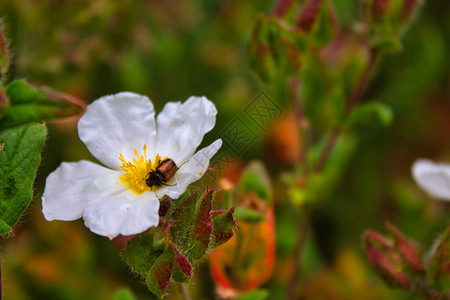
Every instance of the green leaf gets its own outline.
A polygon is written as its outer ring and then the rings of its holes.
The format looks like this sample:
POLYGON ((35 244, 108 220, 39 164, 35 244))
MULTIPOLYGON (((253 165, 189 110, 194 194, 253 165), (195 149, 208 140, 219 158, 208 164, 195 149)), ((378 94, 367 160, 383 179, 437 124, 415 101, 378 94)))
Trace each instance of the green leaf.
POLYGON ((377 37, 379 38, 374 38, 371 43, 371 48, 375 50, 375 51, 379 51, 384 53, 393 54, 400 52, 403 50, 403 46, 399 38, 395 37, 377 37))
POLYGON ((136 300, 136 299, 132 292, 129 288, 123 287, 122 287, 114 294, 112 300, 136 300))
POLYGON ((233 207, 226 211, 215 211, 211 212, 211 219, 213 228, 211 237, 212 239, 208 248, 212 249, 217 247, 223 244, 227 241, 234 236, 234 230, 237 225, 233 215, 234 207, 233 207))
POLYGON ((132 270, 138 274, 143 277, 147 276, 150 269, 159 256, 163 253, 165 245, 161 243, 156 242, 153 234, 148 234, 146 235, 138 236, 129 241, 127 245, 126 249, 122 254, 123 259, 129 266, 132 270))
POLYGON ((268 298, 269 294, 270 293, 266 290, 255 290, 241 295, 236 299, 239 300, 264 300, 268 298))
POLYGON ((37 88, 32 86, 23 80, 15 80, 6 87, 6 94, 10 102, 9 107, 6 112, 0 120, 0 129, 10 128, 32 122, 48 121, 56 118, 60 118, 74 115, 83 112, 83 104, 68 95, 56 92, 48 88, 37 88))
POLYGON ((210 238, 212 231, 212 224, 210 214, 212 206, 212 201, 214 196, 215 190, 211 190, 207 189, 207 190, 202 196, 199 208, 192 227, 192 230, 186 243, 183 247, 189 260, 201 259, 206 252, 209 246, 210 238))
POLYGON ((390 107, 382 103, 378 102, 372 102, 363 104, 355 108, 345 122, 344 128, 347 129, 353 128, 354 126, 367 123, 371 121, 374 117, 378 119, 381 123, 381 124, 385 126, 389 126, 392 122, 393 118, 393 113, 390 107))
POLYGON ((28 124, 28 125, 6 130, 3 133, 0 137, 0 234, 6 233, 10 231, 12 226, 16 223, 28 205, 32 197, 32 188, 37 169, 40 163, 40 153, 46 137, 46 127, 41 124, 28 124))
POLYGON ((244 170, 238 191, 241 194, 250 195, 248 194, 255 193, 260 200, 264 200, 270 204, 272 201, 272 194, 269 176, 268 175, 263 164, 259 162, 253 162, 244 170))
POLYGON ((150 291, 157 296, 161 298, 163 296, 166 289, 169 283, 173 268, 175 256, 175 254, 172 247, 167 246, 164 251, 156 260, 153 264, 149 271, 146 279, 146 283, 150 291))

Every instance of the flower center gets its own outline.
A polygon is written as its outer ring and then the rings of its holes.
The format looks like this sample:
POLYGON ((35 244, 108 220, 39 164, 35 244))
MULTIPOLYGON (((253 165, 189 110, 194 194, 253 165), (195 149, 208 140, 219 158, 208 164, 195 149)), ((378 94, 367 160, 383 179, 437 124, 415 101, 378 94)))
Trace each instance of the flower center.
POLYGON ((135 159, 131 162, 126 161, 121 153, 120 154, 119 158, 122 163, 120 167, 125 173, 121 175, 120 179, 123 184, 130 189, 136 194, 141 194, 146 191, 150 191, 156 186, 150 187, 146 184, 146 177, 149 172, 154 171, 158 168, 160 162, 166 158, 162 159, 160 155, 156 153, 154 160, 147 159, 146 152, 147 147, 144 143, 143 149, 144 155, 139 155, 138 151, 134 148, 134 153, 137 159, 135 159))

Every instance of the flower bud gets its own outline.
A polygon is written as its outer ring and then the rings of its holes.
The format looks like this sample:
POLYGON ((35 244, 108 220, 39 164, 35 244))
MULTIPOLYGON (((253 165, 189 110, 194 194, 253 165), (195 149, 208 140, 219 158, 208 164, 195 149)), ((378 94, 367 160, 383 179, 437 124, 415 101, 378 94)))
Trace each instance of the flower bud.
POLYGON ((381 20, 387 16, 388 10, 390 6, 389 0, 367 0, 362 2, 364 14, 368 19, 372 19, 381 20))
POLYGON ((403 33, 408 24, 411 20, 414 13, 419 6, 420 0, 363 0, 362 5, 363 14, 370 27, 372 38, 372 47, 382 49, 390 52, 394 52, 401 49, 401 45, 399 39, 403 33))
POLYGON ((382 279, 390 286, 395 287, 399 287, 408 291, 411 285, 411 280, 407 275, 403 273, 403 267, 404 269, 402 258, 397 249, 394 248, 389 241, 387 241, 383 236, 373 231, 369 230, 364 233, 363 238, 364 245, 366 249, 366 253, 370 262, 375 268, 382 279))
POLYGON ((331 41, 336 25, 331 4, 329 0, 308 0, 303 6, 295 26, 302 32, 309 36, 314 44, 320 47, 327 45, 331 41))
POLYGON ((316 19, 317 19, 320 7, 323 1, 321 0, 313 0, 306 3, 305 6, 301 12, 300 16, 297 22, 297 27, 301 29, 306 32, 310 32, 313 26, 316 19))
POLYGON ((406 238, 394 225, 387 221, 385 223, 386 228, 389 230, 393 237, 394 241, 395 248, 398 250, 405 262, 411 270, 421 273, 425 273, 425 268, 423 263, 420 257, 420 251, 417 246, 406 238))
POLYGON ((297 29, 292 30, 288 28, 281 22, 278 19, 260 14, 254 27, 247 48, 247 58, 249 66, 258 74, 263 81, 268 82, 279 80, 279 76, 292 76, 298 72, 301 64, 301 54, 305 52, 306 46, 306 42, 303 33, 297 29))

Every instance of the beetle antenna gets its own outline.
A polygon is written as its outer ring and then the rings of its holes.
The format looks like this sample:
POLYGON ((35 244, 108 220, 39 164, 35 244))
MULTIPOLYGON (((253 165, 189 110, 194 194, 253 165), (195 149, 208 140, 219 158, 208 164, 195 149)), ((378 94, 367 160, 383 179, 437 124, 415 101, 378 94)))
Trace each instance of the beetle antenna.
POLYGON ((188 158, 188 160, 182 163, 178 168, 180 168, 185 164, 190 161, 189 160, 188 158))

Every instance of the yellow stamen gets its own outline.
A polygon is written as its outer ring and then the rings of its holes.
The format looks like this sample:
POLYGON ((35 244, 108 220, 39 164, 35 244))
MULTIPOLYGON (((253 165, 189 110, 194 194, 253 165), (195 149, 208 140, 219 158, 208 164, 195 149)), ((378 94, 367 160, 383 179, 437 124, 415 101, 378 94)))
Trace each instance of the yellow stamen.
MULTIPOLYGON (((158 168, 160 162, 167 158, 161 158, 160 154, 156 154, 153 162, 147 158, 146 153, 147 148, 144 143, 143 149, 144 155, 140 157, 138 152, 135 148, 133 153, 137 156, 137 160, 135 159, 131 162, 127 162, 121 153, 120 154, 119 158, 122 163, 121 169, 125 172, 120 178, 121 182, 130 189, 136 194, 141 194, 147 191, 153 190, 146 183, 146 177, 149 172, 154 171, 158 168)), ((153 188, 158 188, 154 186, 153 188)))

